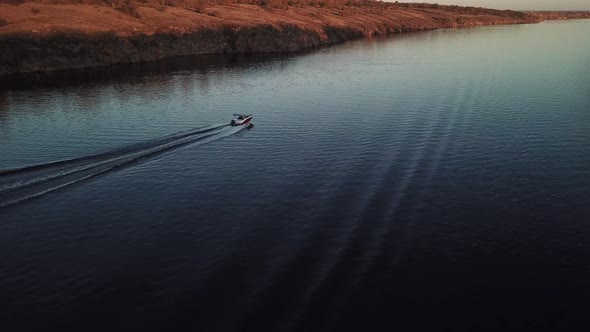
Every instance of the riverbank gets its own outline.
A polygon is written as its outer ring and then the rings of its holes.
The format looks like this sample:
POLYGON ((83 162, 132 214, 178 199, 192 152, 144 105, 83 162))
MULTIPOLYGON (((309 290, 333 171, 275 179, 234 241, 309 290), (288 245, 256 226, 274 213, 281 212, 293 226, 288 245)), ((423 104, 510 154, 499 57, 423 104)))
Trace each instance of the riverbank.
MULTIPOLYGON (((316 5, 282 5, 274 7, 268 4, 264 5, 203 3, 199 1, 192 8, 181 4, 174 6, 154 6, 124 2, 119 7, 102 4, 53 4, 30 2, 14 5, 0 3, 0 75, 103 66, 114 64, 152 61, 180 55, 273 52, 289 52, 376 35, 460 27, 470 27, 484 25, 533 23, 546 19, 546 15, 468 7, 387 3, 367 1, 362 3, 348 2, 349 5, 321 2, 316 5)), ((561 14, 549 18, 568 18, 561 14)))

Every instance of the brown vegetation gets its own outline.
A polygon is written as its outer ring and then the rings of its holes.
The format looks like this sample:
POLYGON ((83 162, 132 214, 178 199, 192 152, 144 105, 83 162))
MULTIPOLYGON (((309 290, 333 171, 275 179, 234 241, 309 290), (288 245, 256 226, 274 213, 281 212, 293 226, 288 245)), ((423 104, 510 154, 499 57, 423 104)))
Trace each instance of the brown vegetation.
POLYGON ((519 23, 523 20, 530 20, 529 15, 519 12, 470 7, 446 6, 435 4, 407 3, 396 3, 368 0, 34 0, 15 6, 6 6, 1 3, 14 4, 23 0, 0 0, 0 18, 8 19, 18 17, 18 23, 12 25, 7 29, 0 30, 0 34, 19 31, 24 32, 35 30, 41 32, 52 32, 65 30, 86 31, 113 31, 121 36, 140 31, 149 34, 174 27, 174 30, 192 30, 207 27, 217 28, 221 25, 226 26, 250 26, 254 24, 295 24, 302 27, 323 25, 342 26, 353 25, 364 30, 373 29, 377 26, 384 25, 402 29, 409 27, 414 29, 428 21, 430 28, 442 26, 490 24, 494 22, 501 23, 519 23), (44 13, 35 19, 22 11, 27 8, 34 14, 44 13), (113 9, 130 17, 126 18, 112 13, 113 9), (206 14, 210 19, 196 14, 206 14), (129 26, 133 27, 129 32, 129 26))
POLYGON ((470 7, 446 6, 435 4, 395 3, 367 0, 37 0, 24 3, 20 0, 0 0, 0 75, 19 72, 43 71, 106 65, 117 63, 151 61, 167 57, 192 54, 223 53, 275 52, 294 51, 373 35, 480 25, 528 23, 546 19, 547 14, 526 13, 470 7))
POLYGON ((57 5, 77 4, 75 5, 90 5, 107 6, 137 17, 138 7, 148 7, 160 9, 163 7, 169 7, 191 9, 202 14, 207 6, 225 6, 241 4, 249 5, 253 5, 265 8, 271 8, 287 10, 293 8, 313 7, 318 8, 334 8, 340 10, 345 10, 354 11, 355 8, 370 8, 377 12, 385 10, 398 8, 422 10, 427 9, 434 9, 457 13, 473 15, 493 15, 506 16, 523 19, 527 14, 514 11, 504 11, 492 9, 476 7, 465 7, 423 3, 409 3, 387 2, 372 0, 28 0, 0 0, 0 3, 15 4, 19 4, 27 2, 57 5))
POLYGON ((590 11, 581 11, 583 12, 577 11, 539 11, 533 12, 527 14, 536 17, 540 20, 558 20, 579 19, 586 19, 590 18, 590 11))

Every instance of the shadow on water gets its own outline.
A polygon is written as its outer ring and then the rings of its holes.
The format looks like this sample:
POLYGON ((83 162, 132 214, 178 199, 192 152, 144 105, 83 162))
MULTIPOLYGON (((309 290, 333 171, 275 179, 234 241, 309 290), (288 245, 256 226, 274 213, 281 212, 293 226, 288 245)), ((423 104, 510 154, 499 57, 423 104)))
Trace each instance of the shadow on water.
POLYGON ((67 70, 63 71, 45 72, 0 76, 0 91, 21 90, 48 88, 63 88, 84 85, 97 85, 119 83, 131 83, 149 77, 159 76, 177 72, 185 72, 205 74, 218 70, 244 70, 256 65, 275 65, 284 66, 297 55, 311 52, 312 51, 286 54, 253 54, 247 55, 243 54, 223 55, 217 54, 181 56, 153 62, 121 64, 116 64, 106 67, 99 67, 67 70))
POLYGON ((105 67, 98 67, 34 73, 18 74, 0 76, 0 99, 3 91, 51 88, 63 88, 84 85, 95 85, 119 83, 130 83, 149 77, 166 75, 177 72, 185 72, 205 74, 218 70, 230 70, 234 71, 245 70, 254 66, 287 66, 293 61, 301 57, 322 52, 340 51, 347 48, 353 48, 361 44, 365 47, 376 47, 393 39, 415 39, 419 41, 425 38, 433 38, 431 30, 421 32, 414 32, 397 35, 377 36, 353 41, 349 41, 300 51, 285 53, 228 54, 212 54, 180 56, 151 62, 119 64, 115 64, 105 67))

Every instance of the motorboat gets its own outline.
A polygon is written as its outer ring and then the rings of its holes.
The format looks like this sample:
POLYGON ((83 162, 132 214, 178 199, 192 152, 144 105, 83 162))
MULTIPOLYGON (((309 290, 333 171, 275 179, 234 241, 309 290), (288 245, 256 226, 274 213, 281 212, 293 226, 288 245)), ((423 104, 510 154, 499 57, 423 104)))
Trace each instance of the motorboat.
POLYGON ((235 114, 233 114, 234 117, 235 118, 230 121, 231 126, 235 126, 244 125, 253 126, 250 122, 253 117, 253 115, 235 114))

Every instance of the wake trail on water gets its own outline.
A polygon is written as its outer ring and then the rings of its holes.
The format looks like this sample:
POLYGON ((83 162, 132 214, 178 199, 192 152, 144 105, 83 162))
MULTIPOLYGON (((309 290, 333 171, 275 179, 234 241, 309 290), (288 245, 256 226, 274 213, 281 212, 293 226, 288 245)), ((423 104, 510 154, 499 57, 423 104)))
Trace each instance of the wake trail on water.
POLYGON ((190 144, 205 144, 235 134, 245 128, 244 126, 232 127, 228 124, 219 124, 206 127, 192 129, 149 141, 131 145, 126 147, 106 152, 74 159, 64 160, 10 170, 0 171, 0 207, 17 203, 90 178, 144 159, 190 144))

